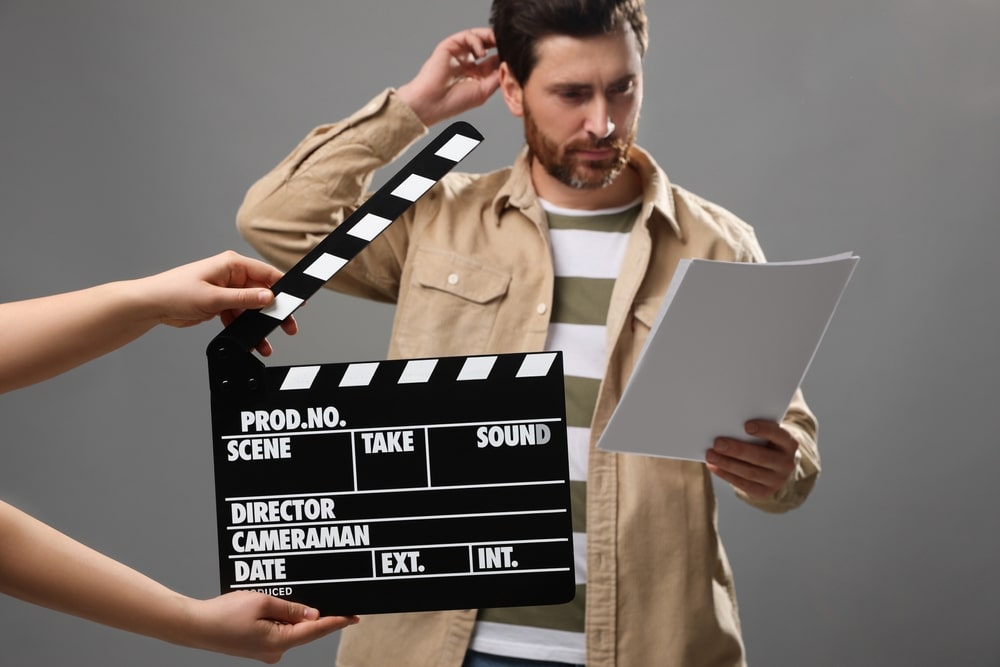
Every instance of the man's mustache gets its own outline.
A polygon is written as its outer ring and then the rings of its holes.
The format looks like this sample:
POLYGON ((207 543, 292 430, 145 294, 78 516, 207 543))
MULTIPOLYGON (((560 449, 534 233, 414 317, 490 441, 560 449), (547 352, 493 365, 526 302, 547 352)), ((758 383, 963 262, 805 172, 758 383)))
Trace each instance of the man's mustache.
POLYGON ((599 150, 607 148, 613 148, 619 151, 623 150, 627 145, 626 139, 611 136, 592 141, 583 141, 568 145, 568 151, 578 151, 599 150))

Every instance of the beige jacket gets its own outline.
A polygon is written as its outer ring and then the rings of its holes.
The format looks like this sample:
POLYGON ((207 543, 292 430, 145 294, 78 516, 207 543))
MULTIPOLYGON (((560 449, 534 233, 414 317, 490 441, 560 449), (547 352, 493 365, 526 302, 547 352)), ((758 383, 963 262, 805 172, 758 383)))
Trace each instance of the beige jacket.
MULTIPOLYGON (((594 448, 623 390, 680 258, 757 262, 765 260, 752 228, 725 210, 672 184, 647 153, 635 148, 630 163, 643 177, 645 197, 612 298, 606 326, 610 353, 594 416, 587 488, 588 579, 586 589, 587 664, 591 667, 736 666, 745 664, 732 573, 717 531, 716 505, 710 472, 700 463, 610 453, 594 448)), ((554 280, 545 218, 532 187, 524 151, 512 167, 488 174, 449 174, 334 277, 331 286, 343 292, 397 304, 389 356, 409 358, 541 350, 547 334, 554 280)), ((265 257, 279 266, 290 267, 362 202, 373 171, 392 161, 427 130, 389 89, 345 121, 315 129, 286 159, 251 188, 238 214, 239 231, 265 257)), ((337 664, 346 667, 460 667, 473 628, 475 609, 442 612, 369 616, 343 633, 337 664)), ((819 472, 815 418, 797 393, 784 422, 801 444, 798 467, 790 483, 773 499, 752 504, 779 513, 798 506, 810 492, 819 472)), ((670 438, 667 423, 649 438, 670 438)))

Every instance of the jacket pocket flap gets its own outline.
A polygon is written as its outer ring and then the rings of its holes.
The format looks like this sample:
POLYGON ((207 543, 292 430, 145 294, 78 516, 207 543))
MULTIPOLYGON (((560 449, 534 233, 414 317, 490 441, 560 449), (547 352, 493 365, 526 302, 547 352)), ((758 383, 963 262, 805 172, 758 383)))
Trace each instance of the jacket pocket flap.
POLYGON ((503 296, 507 291, 511 278, 509 274, 483 265, 453 253, 420 248, 414 260, 413 280, 419 285, 449 293, 475 303, 484 304, 503 296))

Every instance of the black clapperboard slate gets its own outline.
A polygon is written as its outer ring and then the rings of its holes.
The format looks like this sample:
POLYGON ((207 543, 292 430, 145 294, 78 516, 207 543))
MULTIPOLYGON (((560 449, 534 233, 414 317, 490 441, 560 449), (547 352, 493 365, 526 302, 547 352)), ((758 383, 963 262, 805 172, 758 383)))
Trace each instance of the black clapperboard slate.
POLYGON ((559 352, 266 367, 252 352, 252 348, 483 140, 473 126, 459 121, 447 128, 273 286, 275 301, 265 309, 241 313, 208 347, 221 591, 256 590, 316 607, 325 615, 335 615, 553 604, 570 601, 575 593, 562 358, 559 352))

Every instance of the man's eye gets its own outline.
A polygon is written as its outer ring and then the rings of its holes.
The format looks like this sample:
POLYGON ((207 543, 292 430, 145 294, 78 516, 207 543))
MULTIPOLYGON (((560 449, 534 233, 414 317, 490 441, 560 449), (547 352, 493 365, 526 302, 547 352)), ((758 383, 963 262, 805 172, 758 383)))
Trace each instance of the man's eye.
POLYGON ((624 83, 614 87, 609 91, 610 95, 627 95, 631 93, 634 89, 634 83, 630 81, 631 82, 624 83))

